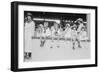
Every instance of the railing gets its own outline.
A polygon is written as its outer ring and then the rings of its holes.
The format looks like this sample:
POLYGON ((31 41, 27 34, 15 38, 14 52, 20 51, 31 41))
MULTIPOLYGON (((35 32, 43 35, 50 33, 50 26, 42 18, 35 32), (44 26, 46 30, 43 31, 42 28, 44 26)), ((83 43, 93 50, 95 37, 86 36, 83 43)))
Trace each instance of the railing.
MULTIPOLYGON (((59 38, 59 40, 63 40, 64 42, 64 40, 69 41, 71 41, 71 38, 59 38)), ((48 40, 52 40, 52 37, 44 37, 48 40)), ((90 42, 90 40, 81 40, 79 41, 86 42, 90 42)), ((40 37, 34 37, 33 35, 32 39, 40 39, 40 37)), ((58 40, 58 38, 57 37, 53 37, 54 40, 58 40)), ((43 36, 42 38, 44 38, 43 36)))

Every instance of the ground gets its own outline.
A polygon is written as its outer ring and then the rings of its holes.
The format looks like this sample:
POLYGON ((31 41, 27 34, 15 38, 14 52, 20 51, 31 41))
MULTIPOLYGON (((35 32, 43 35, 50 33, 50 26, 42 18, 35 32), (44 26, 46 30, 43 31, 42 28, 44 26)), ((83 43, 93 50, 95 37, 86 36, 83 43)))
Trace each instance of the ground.
POLYGON ((64 41, 60 40, 59 43, 56 39, 52 44, 51 40, 47 40, 42 48, 41 46, 40 48, 40 40, 38 39, 33 39, 32 54, 32 58, 28 60, 24 60, 27 61, 48 61, 63 60, 70 60, 85 59, 89 59, 90 57, 90 42, 81 42, 82 48, 78 48, 77 45, 75 50, 72 49, 72 42, 70 41, 66 41, 62 40, 64 41), (60 47, 59 48, 57 47, 59 44, 60 47), (51 47, 51 44, 53 48, 49 48, 51 47))

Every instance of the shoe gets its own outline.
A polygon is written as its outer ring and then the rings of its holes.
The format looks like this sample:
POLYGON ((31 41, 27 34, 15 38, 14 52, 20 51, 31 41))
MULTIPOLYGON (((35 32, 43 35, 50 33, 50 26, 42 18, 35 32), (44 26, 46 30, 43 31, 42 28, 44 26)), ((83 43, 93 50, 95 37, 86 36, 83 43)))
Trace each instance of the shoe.
POLYGON ((75 50, 74 46, 73 49, 74 50, 75 50))
POLYGON ((41 41, 40 47, 43 47, 43 42, 41 41))
POLYGON ((58 49, 60 46, 57 46, 58 49))
POLYGON ((49 48, 54 48, 52 46, 49 48))
POLYGON ((78 46, 79 48, 83 48, 79 45, 78 46))

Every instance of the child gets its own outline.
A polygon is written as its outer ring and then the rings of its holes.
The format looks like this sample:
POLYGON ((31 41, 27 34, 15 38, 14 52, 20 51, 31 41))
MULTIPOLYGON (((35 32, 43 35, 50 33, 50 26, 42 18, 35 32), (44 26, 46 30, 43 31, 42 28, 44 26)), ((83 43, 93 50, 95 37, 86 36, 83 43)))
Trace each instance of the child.
POLYGON ((80 40, 84 40, 84 41, 88 40, 86 29, 86 27, 82 27, 81 29, 80 36, 80 40))
POLYGON ((64 36, 65 40, 70 39, 71 35, 71 30, 70 23, 68 23, 65 25, 64 36))
POLYGON ((51 32, 48 26, 48 22, 44 22, 44 27, 42 27, 42 32, 40 33, 42 33, 40 38, 41 42, 40 46, 43 47, 45 42, 46 42, 46 38, 50 36, 51 34, 51 32))
POLYGON ((78 47, 81 48, 80 43, 80 41, 78 37, 77 29, 77 25, 75 23, 72 27, 71 36, 72 34, 72 40, 73 46, 73 50, 75 50, 75 46, 76 42, 78 43, 78 47))
POLYGON ((36 37, 40 37, 42 32, 43 25, 41 24, 40 23, 36 29, 36 37))
POLYGON ((51 28, 51 36, 52 44, 50 48, 53 48, 53 43, 55 38, 57 37, 58 33, 58 25, 55 21, 54 24, 51 28))
POLYGON ((58 49, 60 46, 59 42, 60 38, 63 38, 63 30, 61 26, 59 26, 58 28, 57 35, 56 39, 57 37, 57 44, 58 42, 57 47, 58 49))

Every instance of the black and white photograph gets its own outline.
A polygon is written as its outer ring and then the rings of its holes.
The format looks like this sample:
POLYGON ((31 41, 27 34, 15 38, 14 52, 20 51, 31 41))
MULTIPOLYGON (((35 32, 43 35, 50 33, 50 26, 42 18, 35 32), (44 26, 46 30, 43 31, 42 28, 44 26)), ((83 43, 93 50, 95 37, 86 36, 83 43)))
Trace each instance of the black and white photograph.
POLYGON ((92 67, 97 66, 97 7, 95 6, 68 5, 62 4, 56 4, 42 3, 22 2, 12 2, 12 7, 11 12, 12 14, 11 19, 12 17, 11 30, 11 38, 12 36, 11 43, 11 70, 14 71, 23 71, 38 70, 57 69, 69 68, 88 67, 92 67))
POLYGON ((47 61, 64 60, 68 60, 85 59, 89 59, 90 57, 90 49, 91 51, 90 42, 91 42, 90 37, 90 28, 89 19, 90 15, 89 14, 73 13, 63 13, 45 12, 40 12, 24 11, 24 44, 24 58, 25 62, 34 61, 47 61))

